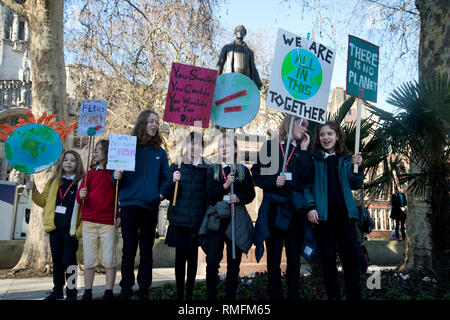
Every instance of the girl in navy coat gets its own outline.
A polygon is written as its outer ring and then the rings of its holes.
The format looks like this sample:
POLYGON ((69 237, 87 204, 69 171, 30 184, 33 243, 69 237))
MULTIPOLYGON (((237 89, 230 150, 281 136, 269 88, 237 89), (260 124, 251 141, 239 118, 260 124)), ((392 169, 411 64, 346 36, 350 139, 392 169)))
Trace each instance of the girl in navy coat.
POLYGON ((199 243, 197 239, 198 230, 205 214, 207 202, 207 173, 209 166, 204 158, 201 157, 203 142, 202 135, 197 132, 191 132, 186 138, 184 144, 185 151, 180 168, 176 162, 172 164, 169 169, 169 179, 164 192, 164 197, 170 201, 167 217, 169 221, 169 225, 165 242, 168 246, 176 248, 175 261, 175 270, 177 293, 178 300, 182 300, 184 296, 185 268, 187 267, 186 300, 192 300, 193 292, 197 270, 198 251, 199 243), (178 180, 178 186, 175 206, 173 205, 175 186, 178 180))
POLYGON ((362 188, 364 174, 361 168, 362 160, 361 153, 351 156, 344 143, 344 137, 340 127, 336 122, 329 121, 324 124, 318 125, 316 129, 313 145, 314 174, 315 174, 312 192, 315 202, 316 208, 311 210, 307 214, 308 220, 315 225, 316 237, 321 258, 326 292, 330 300, 337 300, 341 298, 336 265, 336 248, 343 264, 345 283, 345 289, 348 299, 360 300, 360 285, 359 257, 360 253, 358 245, 355 223, 359 217, 357 207, 351 191, 362 188), (360 168, 358 173, 353 173, 353 164, 357 164, 360 168))
POLYGON ((132 135, 137 137, 137 143, 135 163, 135 171, 115 171, 112 177, 114 183, 119 179, 119 204, 121 211, 121 220, 123 243, 123 252, 121 270, 122 279, 120 285, 122 289, 120 299, 129 300, 133 293, 132 288, 135 282, 134 269, 134 264, 138 243, 140 250, 140 260, 137 278, 139 288, 138 297, 143 300, 147 299, 152 280, 152 268, 153 264, 152 249, 155 237, 155 233, 160 202, 163 198, 163 187, 167 180, 168 170, 168 158, 165 150, 161 148, 162 140, 159 133, 159 116, 153 110, 145 110, 139 114, 132 135))

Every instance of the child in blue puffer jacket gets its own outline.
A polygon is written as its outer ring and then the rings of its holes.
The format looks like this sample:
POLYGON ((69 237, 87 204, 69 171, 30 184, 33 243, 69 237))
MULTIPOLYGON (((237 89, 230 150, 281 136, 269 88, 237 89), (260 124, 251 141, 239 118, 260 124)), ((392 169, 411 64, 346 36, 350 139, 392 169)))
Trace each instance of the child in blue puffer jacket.
POLYGON ((351 156, 344 143, 344 137, 340 127, 336 122, 329 121, 324 124, 317 125, 313 144, 314 178, 312 193, 316 207, 308 212, 307 216, 309 221, 315 225, 315 231, 319 252, 321 256, 326 293, 330 300, 340 300, 340 288, 338 282, 336 263, 336 248, 343 264, 345 282, 345 290, 349 300, 360 300, 360 289, 359 250, 355 223, 359 217, 357 207, 351 191, 362 188, 364 174, 361 168, 362 160, 361 153, 351 156), (353 164, 357 164, 360 168, 358 173, 353 173, 353 164))

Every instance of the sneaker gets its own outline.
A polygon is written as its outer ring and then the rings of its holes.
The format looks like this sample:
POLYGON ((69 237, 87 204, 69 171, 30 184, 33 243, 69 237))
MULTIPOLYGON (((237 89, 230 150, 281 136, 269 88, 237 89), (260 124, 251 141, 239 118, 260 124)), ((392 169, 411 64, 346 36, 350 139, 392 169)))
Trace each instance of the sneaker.
POLYGON ((81 300, 93 300, 92 292, 84 292, 84 293, 81 300))
POLYGON ((50 295, 49 295, 45 298, 43 299, 46 300, 56 300, 65 298, 63 296, 63 292, 61 291, 51 291, 50 295))
POLYGON ((112 300, 114 299, 114 295, 112 290, 105 290, 104 294, 102 298, 102 300, 112 300))

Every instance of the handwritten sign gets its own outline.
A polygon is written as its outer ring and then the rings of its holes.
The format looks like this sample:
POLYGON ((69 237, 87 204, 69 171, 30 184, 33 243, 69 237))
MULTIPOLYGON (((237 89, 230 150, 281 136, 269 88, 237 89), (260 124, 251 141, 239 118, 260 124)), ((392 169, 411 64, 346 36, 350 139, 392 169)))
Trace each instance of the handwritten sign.
POLYGON ((80 113, 79 117, 78 126, 77 136, 104 136, 104 128, 106 119, 107 105, 108 101, 104 100, 81 100, 80 113))
POLYGON ((172 68, 166 102, 166 105, 163 120, 169 122, 191 126, 194 126, 194 122, 201 122, 203 128, 208 128, 211 112, 211 110, 217 76, 217 71, 215 70, 177 63, 172 63, 172 68))
POLYGON ((346 90, 347 94, 377 103, 377 98, 378 71, 379 59, 379 47, 366 41, 353 36, 349 35, 347 73, 346 90))
POLYGON ((282 29, 278 30, 269 89, 267 96, 267 106, 283 112, 317 122, 322 123, 326 122, 326 114, 331 81, 335 58, 336 51, 313 40, 308 39, 289 32, 282 29))
POLYGON ((137 137, 133 136, 114 134, 109 134, 109 144, 108 153, 107 170, 112 170, 135 171, 135 163, 136 147, 137 137))

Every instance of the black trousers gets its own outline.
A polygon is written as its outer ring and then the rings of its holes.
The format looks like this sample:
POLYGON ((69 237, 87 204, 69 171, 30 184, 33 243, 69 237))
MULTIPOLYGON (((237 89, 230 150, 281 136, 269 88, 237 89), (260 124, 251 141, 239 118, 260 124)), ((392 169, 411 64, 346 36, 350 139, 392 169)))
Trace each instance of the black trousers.
POLYGON ((216 300, 217 288, 218 272, 223 255, 224 245, 226 242, 227 250, 227 272, 225 284, 225 300, 235 300, 235 297, 238 285, 238 281, 242 251, 240 251, 236 245, 235 249, 236 259, 232 259, 232 241, 224 234, 230 220, 230 219, 222 221, 218 231, 213 231, 209 230, 207 235, 205 251, 206 255, 206 276, 207 296, 208 300, 216 300))
MULTIPOLYGON (((65 284, 67 279, 76 272, 76 268, 71 273, 66 272, 68 266, 77 265, 76 253, 78 249, 78 240, 70 236, 69 229, 57 229, 49 233, 50 246, 53 263, 53 275, 54 291, 62 293, 65 284)), ((77 292, 77 288, 66 288, 67 295, 76 294, 77 292)))
MULTIPOLYGON (((281 270, 280 266, 281 262, 283 245, 285 246, 287 264, 286 273, 288 292, 287 296, 289 300, 299 300, 299 294, 300 264, 301 245, 303 238, 303 230, 304 216, 293 214, 288 230, 282 230, 274 227, 274 220, 270 215, 270 236, 266 241, 268 280, 269 300, 283 300, 283 291, 281 277, 281 270)), ((271 211, 271 215, 275 213, 275 211, 271 211)))
POLYGON ((177 292, 177 296, 178 300, 182 300, 184 297, 184 284, 185 280, 186 262, 187 264, 187 271, 186 294, 186 300, 192 300, 193 292, 197 270, 198 250, 198 246, 194 246, 190 247, 176 247, 175 266, 175 271, 177 292))
POLYGON ((354 221, 346 220, 333 222, 320 222, 315 229, 317 242, 322 264, 325 287, 327 295, 329 299, 335 299, 339 300, 341 298, 336 263, 336 248, 341 259, 344 271, 345 290, 348 300, 361 300, 360 289, 360 272, 359 265, 360 251, 357 239, 356 228, 354 221))
POLYGON ((399 226, 402 234, 402 240, 405 240, 406 235, 405 232, 404 223, 405 225, 405 219, 395 219, 395 234, 398 240, 399 238, 400 240, 399 230, 399 226), (401 224, 401 228, 400 226, 401 224))
POLYGON ((140 249, 140 261, 138 269, 137 282, 139 286, 139 295, 147 295, 151 286, 152 280, 152 270, 153 262, 152 249, 154 244, 156 224, 157 224, 158 212, 135 206, 121 208, 121 224, 123 243, 121 271, 122 278, 120 284, 122 291, 128 294, 132 294, 132 288, 135 282, 134 267, 138 244, 140 249))

